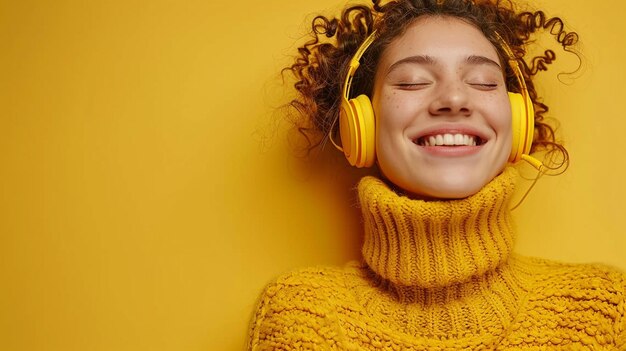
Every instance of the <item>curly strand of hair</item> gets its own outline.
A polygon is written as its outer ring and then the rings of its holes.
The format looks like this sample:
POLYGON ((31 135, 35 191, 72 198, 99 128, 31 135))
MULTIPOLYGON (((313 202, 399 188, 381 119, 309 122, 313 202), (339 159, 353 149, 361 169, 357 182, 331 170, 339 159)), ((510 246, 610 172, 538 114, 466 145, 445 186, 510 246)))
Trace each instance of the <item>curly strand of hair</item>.
POLYGON ((327 36, 325 37, 330 38, 335 35, 338 25, 337 19, 329 19, 324 16, 319 15, 314 18, 312 22, 312 31, 316 36, 321 34, 327 36))
POLYGON ((549 32, 556 37, 558 42, 562 45, 564 49, 577 43, 578 41, 578 35, 574 32, 568 32, 564 30, 564 24, 562 20, 557 17, 553 17, 544 24, 544 30, 549 28, 549 32))
POLYGON ((528 31, 525 39, 527 39, 530 34, 540 29, 546 30, 555 37, 557 42, 562 46, 564 50, 568 51, 578 42, 579 38, 577 32, 569 32, 565 30, 565 25, 561 18, 557 17, 552 17, 548 19, 543 11, 537 11, 535 12, 524 12, 519 15, 520 18, 524 24, 528 31))
POLYGON ((547 71, 548 67, 546 66, 550 64, 556 59, 556 54, 551 50, 545 50, 543 56, 537 56, 532 59, 532 65, 530 69, 530 75, 536 75, 540 71, 547 71))
POLYGON ((320 34, 331 38, 336 28, 336 21, 329 20, 322 16, 316 16, 312 22, 311 33, 312 38, 302 46, 298 48, 298 55, 292 65, 283 69, 281 72, 283 75, 288 72, 292 74, 296 80, 294 87, 300 94, 301 98, 292 100, 288 105, 292 107, 297 113, 291 114, 295 129, 304 139, 307 145, 303 148, 305 151, 303 156, 308 156, 313 149, 320 143, 319 133, 315 125, 317 119, 318 111, 323 108, 323 104, 316 103, 315 98, 319 93, 321 83, 316 83, 315 72, 320 67, 320 60, 316 57, 316 53, 321 45, 320 34))
POLYGON ((382 0, 372 0, 372 8, 377 12, 382 12, 381 1, 382 0))
POLYGON ((370 29, 373 27, 373 17, 371 11, 368 7, 361 5, 357 5, 350 8, 342 14, 342 22, 347 25, 351 32, 355 32, 350 28, 353 27, 359 35, 364 36, 368 34, 370 29))

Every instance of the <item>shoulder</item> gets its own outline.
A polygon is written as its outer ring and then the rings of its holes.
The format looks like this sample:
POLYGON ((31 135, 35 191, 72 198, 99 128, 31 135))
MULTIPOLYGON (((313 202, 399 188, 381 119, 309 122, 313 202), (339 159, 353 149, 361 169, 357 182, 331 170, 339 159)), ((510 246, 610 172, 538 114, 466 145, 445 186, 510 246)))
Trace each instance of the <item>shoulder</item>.
POLYGON ((321 298, 328 297, 334 293, 346 288, 346 280, 353 280, 356 276, 351 268, 351 264, 345 267, 326 267, 322 266, 314 267, 300 268, 279 276, 268 284, 264 290, 264 294, 273 297, 279 297, 282 295, 289 295, 296 294, 302 297, 302 292, 309 292, 308 296, 321 298))
POLYGON ((610 293, 614 293, 623 296, 626 285, 626 274, 622 270, 608 265, 595 263, 565 263, 553 260, 529 257, 524 257, 518 256, 518 261, 521 262, 536 274, 535 276, 537 287, 549 288, 553 287, 579 289, 591 289, 597 291, 601 290, 610 293))
POLYGON ((534 287, 526 303, 528 312, 532 312, 530 318, 540 319, 544 322, 555 326, 582 329, 588 337, 621 347, 626 347, 626 275, 620 269, 602 264, 572 264, 537 258, 520 258, 519 262, 534 274, 534 287))
POLYGON ((287 304, 294 307, 310 306, 310 309, 321 311, 346 301, 351 295, 350 289, 367 278, 363 272, 361 264, 356 262, 350 262, 344 267, 310 267, 297 269, 276 278, 266 286, 262 295, 269 303, 282 305, 287 304))
POLYGON ((336 285, 347 276, 351 273, 344 267, 322 266, 316 266, 296 269, 280 276, 273 281, 272 284, 288 287, 289 286, 321 286, 336 285))
POLYGON ((552 260, 538 258, 517 256, 515 262, 526 271, 533 276, 535 293, 545 297, 556 296, 564 298, 568 297, 578 301, 587 299, 592 300, 600 300, 617 305, 623 304, 626 300, 626 275, 619 269, 608 265, 593 263, 565 263, 552 260))
POLYGON ((337 305, 349 300, 350 294, 347 281, 358 279, 358 270, 353 269, 351 264, 344 268, 334 267, 316 267, 299 269, 280 276, 266 286, 258 302, 256 311, 252 320, 249 338, 249 349, 253 350, 278 349, 286 345, 308 339, 313 345, 322 345, 328 343, 339 343, 338 334, 334 331, 337 317, 337 305))

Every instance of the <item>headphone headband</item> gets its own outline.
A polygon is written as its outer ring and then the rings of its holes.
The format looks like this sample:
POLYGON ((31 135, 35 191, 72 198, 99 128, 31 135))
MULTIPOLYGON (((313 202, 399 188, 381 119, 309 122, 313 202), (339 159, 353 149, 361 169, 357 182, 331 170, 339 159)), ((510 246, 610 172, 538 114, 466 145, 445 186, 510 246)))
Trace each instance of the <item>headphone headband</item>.
POLYGON ((347 75, 344 83, 342 95, 347 100, 349 100, 349 95, 353 76, 360 65, 360 60, 365 52, 374 41, 377 34, 375 29, 365 40, 360 46, 350 61, 347 75))

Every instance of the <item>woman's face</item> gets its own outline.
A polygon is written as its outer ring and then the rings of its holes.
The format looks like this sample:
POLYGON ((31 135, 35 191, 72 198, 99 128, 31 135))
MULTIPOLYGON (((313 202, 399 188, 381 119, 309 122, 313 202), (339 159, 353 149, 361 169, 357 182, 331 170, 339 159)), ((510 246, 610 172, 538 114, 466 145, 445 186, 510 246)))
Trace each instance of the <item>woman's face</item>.
POLYGON ((477 28, 459 19, 448 17, 425 17, 417 20, 385 49, 378 64, 374 82, 373 103, 377 126, 376 148, 378 164, 385 177, 412 196, 430 198, 463 198, 475 193, 502 171, 510 154, 512 141, 511 110, 500 61, 495 48, 477 28))

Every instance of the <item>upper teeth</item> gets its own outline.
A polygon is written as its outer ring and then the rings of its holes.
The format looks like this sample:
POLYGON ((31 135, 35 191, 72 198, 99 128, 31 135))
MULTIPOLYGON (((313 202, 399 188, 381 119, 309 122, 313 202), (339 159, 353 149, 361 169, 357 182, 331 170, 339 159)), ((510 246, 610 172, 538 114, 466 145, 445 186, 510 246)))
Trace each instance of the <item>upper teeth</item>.
POLYGON ((477 137, 469 135, 463 134, 438 134, 425 137, 419 138, 418 144, 424 146, 454 145, 458 145, 473 146, 477 145, 477 137))

